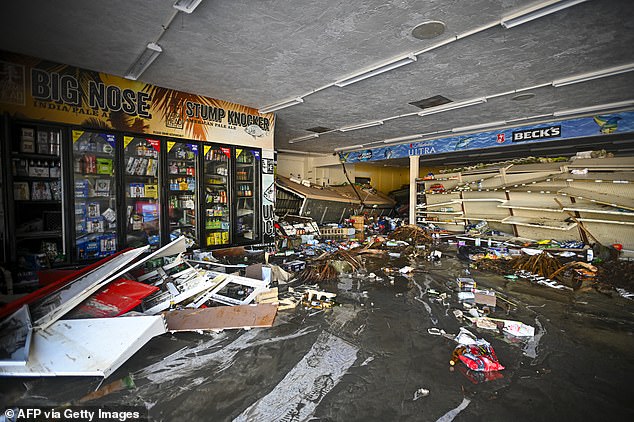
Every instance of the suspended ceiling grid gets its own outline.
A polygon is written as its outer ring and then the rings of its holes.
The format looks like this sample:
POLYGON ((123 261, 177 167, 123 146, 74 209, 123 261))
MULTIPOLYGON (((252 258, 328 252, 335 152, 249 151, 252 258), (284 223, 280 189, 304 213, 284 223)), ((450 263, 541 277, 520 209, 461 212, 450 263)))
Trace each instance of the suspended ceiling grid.
MULTIPOLYGON (((147 43, 158 40, 164 51, 140 79, 148 83, 222 99, 258 108, 311 92, 368 67, 411 52, 417 52, 468 31, 473 31, 538 2, 517 0, 425 1, 330 0, 260 1, 236 0, 232 1, 204 0, 192 14, 178 13, 172 21, 174 0, 88 2, 77 0, 4 2, 0 16, 0 48, 33 56, 123 76, 147 43), (445 33, 434 39, 420 41, 411 35, 412 28, 427 20, 440 20, 446 24, 445 33)), ((277 112, 276 148, 331 153, 334 149, 420 133, 427 133, 487 122, 518 119, 557 111, 634 99, 634 72, 559 88, 548 86, 528 91, 536 95, 527 101, 513 101, 513 95, 504 95, 475 106, 424 117, 415 115, 386 121, 383 125, 344 133, 336 131, 311 140, 289 144, 289 140, 311 134, 306 129, 318 126, 334 129, 421 111, 408 103, 440 94, 455 102, 549 83, 560 78, 634 62, 634 2, 626 0, 591 0, 508 30, 499 24, 417 56, 417 62, 342 88, 331 86, 304 97, 304 103, 277 112)))

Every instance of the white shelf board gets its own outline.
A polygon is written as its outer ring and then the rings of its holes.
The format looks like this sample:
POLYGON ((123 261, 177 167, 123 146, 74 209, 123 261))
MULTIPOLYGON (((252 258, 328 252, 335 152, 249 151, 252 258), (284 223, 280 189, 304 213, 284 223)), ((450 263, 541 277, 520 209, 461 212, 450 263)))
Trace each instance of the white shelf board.
POLYGON ((451 215, 461 215, 464 213, 461 211, 426 211, 423 213, 430 214, 451 215))
POLYGON ((582 159, 578 159, 568 164, 568 168, 587 168, 591 170, 594 169, 619 170, 634 169, 634 160, 630 157, 614 157, 612 158, 602 158, 582 159))
POLYGON ((580 175, 569 173, 558 176, 556 180, 564 180, 570 182, 600 183, 634 183, 634 172, 626 172, 622 171, 620 172, 589 172, 586 174, 580 175))
POLYGON ((598 203, 592 202, 587 203, 578 203, 567 205, 564 208, 565 211, 572 211, 592 213, 615 215, 628 216, 634 217, 634 211, 619 210, 619 209, 609 205, 605 205, 598 203))
POLYGON ((511 216, 502 220, 501 222, 507 224, 511 224, 515 225, 539 228, 556 230, 567 231, 577 226, 577 223, 568 223, 564 221, 549 220, 543 219, 538 219, 525 217, 515 216, 511 216))
POLYGON ((534 205, 530 203, 517 201, 505 201, 500 204, 496 206, 499 208, 504 208, 517 209, 538 211, 553 212, 561 213, 564 211, 553 201, 553 206, 544 206, 534 205))
POLYGON ((505 200, 500 198, 471 198, 469 199, 463 199, 460 201, 465 202, 505 202, 505 200))
POLYGON ((609 220, 598 219, 584 218, 577 218, 577 221, 594 223, 609 224, 631 225, 634 226, 634 221, 609 220))
POLYGON ((453 205, 460 204, 460 201, 458 200, 451 200, 453 201, 443 202, 438 203, 423 205, 425 206, 420 206, 419 208, 423 209, 425 208, 441 206, 449 205, 453 205))
POLYGON ((499 216, 491 215, 466 215, 468 216, 456 217, 456 219, 461 219, 475 221, 475 220, 482 221, 484 220, 492 222, 499 222, 501 223, 504 218, 508 217, 508 215, 497 215, 499 216))
POLYGON ((568 188, 560 189, 558 193, 583 199, 602 204, 610 205, 614 207, 632 210, 634 210, 634 199, 616 195, 612 195, 581 189, 568 187, 568 188))
POLYGON ((441 225, 465 225, 465 222, 461 222, 453 221, 454 222, 448 221, 434 221, 424 220, 420 220, 419 223, 425 223, 437 225, 443 224, 441 225))

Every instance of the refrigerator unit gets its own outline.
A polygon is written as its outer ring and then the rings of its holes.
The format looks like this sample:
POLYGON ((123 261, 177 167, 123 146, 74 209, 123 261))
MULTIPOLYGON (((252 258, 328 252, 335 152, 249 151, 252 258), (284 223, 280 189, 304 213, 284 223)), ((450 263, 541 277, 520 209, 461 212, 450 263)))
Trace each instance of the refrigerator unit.
POLYGON ((61 127, 31 123, 17 123, 10 131, 8 123, 4 136, 8 137, 7 143, 2 149, 2 167, 8 170, 3 178, 5 184, 7 203, 6 214, 9 222, 6 227, 6 252, 10 261, 18 262, 22 268, 38 269, 42 267, 65 264, 68 260, 66 245, 66 233, 63 216, 66 206, 63 197, 62 158, 60 154, 60 146, 64 133, 61 127))
POLYGON ((123 186, 125 190, 125 237, 124 244, 128 247, 138 247, 150 244, 150 250, 159 249, 161 242, 160 220, 161 216, 161 202, 159 185, 160 151, 160 141, 143 137, 124 136, 123 167, 123 186))
POLYGON ((72 215, 75 247, 74 258, 79 261, 100 258, 115 253, 117 249, 117 199, 115 170, 116 156, 116 140, 115 135, 90 131, 72 130, 72 160, 73 164, 72 183, 74 194, 74 211, 72 215))
POLYGON ((203 170, 204 168, 202 193, 203 207, 203 247, 213 247, 231 244, 231 208, 232 199, 230 195, 230 179, 232 160, 232 152, 230 148, 212 145, 204 145, 203 170))
POLYGON ((260 203, 259 199, 260 193, 259 183, 260 171, 260 150, 236 148, 236 163, 234 172, 236 204, 235 208, 234 229, 234 242, 240 244, 252 242, 260 238, 260 203))
POLYGON ((168 211, 167 215, 169 242, 181 236, 188 238, 187 244, 188 248, 199 248, 200 244, 198 232, 199 224, 198 213, 199 203, 198 199, 199 145, 194 143, 184 142, 167 141, 167 177, 163 184, 167 186, 167 197, 168 211))

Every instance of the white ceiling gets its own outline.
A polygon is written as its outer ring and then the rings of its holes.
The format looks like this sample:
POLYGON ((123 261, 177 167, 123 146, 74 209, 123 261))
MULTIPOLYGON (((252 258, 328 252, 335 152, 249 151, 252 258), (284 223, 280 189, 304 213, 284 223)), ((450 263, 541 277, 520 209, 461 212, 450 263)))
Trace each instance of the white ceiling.
POLYGON ((164 51, 141 77, 144 82, 234 102, 258 108, 302 95, 304 103, 277 112, 276 148, 320 152, 397 137, 444 130, 486 122, 506 121, 570 109, 634 99, 634 72, 558 88, 549 85, 553 80, 634 62, 634 0, 590 0, 508 30, 499 25, 500 19, 539 2, 523 0, 345 0, 204 0, 192 14, 178 13, 165 30, 176 11, 172 6, 175 0, 47 1, 30 0, 3 3, 0 7, 0 49, 123 76, 147 43, 157 41, 164 51), (331 129, 420 112, 411 102, 438 95, 457 101, 500 94, 546 84, 527 91, 536 95, 527 101, 514 101, 511 93, 495 97, 479 105, 424 117, 413 115, 388 120, 381 126, 342 133, 336 130, 311 140, 289 144, 289 140, 311 134, 305 130, 319 125, 331 129), (417 62, 342 88, 331 85, 345 76, 405 54, 420 52, 448 39, 451 43, 417 55, 417 62), (410 35, 413 28, 427 20, 440 20, 446 24, 446 32, 433 40, 419 40, 410 35))

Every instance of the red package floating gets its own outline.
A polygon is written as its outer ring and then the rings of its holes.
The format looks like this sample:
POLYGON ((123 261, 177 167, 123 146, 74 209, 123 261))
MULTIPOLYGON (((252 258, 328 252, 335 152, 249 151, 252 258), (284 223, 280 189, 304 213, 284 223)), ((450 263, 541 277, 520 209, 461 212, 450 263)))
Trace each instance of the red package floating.
POLYGON ((499 363, 494 350, 490 345, 467 345, 462 354, 459 355, 459 359, 470 369, 474 371, 487 372, 503 370, 505 368, 499 363))

